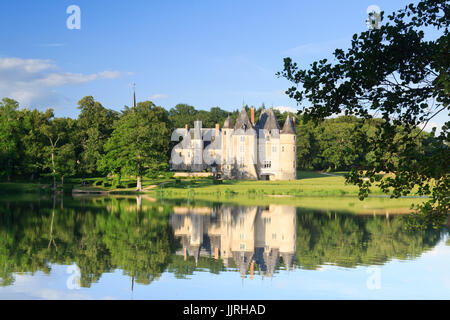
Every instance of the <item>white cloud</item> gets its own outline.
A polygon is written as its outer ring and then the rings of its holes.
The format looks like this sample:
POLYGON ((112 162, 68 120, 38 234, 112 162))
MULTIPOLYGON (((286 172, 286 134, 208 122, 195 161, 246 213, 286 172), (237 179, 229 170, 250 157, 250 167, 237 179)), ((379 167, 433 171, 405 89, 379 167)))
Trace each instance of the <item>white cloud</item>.
POLYGON ((14 299, 33 300, 37 299, 54 300, 82 300, 91 299, 93 298, 82 292, 75 290, 66 290, 48 287, 51 280, 47 276, 43 276, 39 271, 36 275, 24 274, 15 274, 14 278, 15 278, 14 284, 11 286, 0 288, 0 299, 14 299))
POLYGON ((130 75, 130 73, 124 73, 117 71, 112 71, 108 70, 92 74, 86 74, 66 72, 59 70, 57 66, 50 60, 36 59, 8 58, 0 58, 0 98, 7 97, 17 100, 21 105, 30 106, 34 104, 54 104, 64 98, 55 91, 55 88, 70 85, 77 85, 101 79, 115 79, 123 75, 130 75))
POLYGON ((151 100, 163 99, 168 98, 168 96, 164 94, 155 94, 150 97, 148 98, 151 100))
POLYGON ((442 126, 439 124, 435 122, 428 122, 426 125, 424 123, 418 126, 421 130, 424 126, 425 125, 424 131, 429 132, 431 132, 434 127, 436 128, 436 135, 439 135, 442 129, 442 126))
POLYGON ((289 112, 290 113, 294 113, 296 114, 298 110, 295 108, 287 106, 276 106, 278 107, 274 107, 274 109, 279 111, 281 113, 289 112))

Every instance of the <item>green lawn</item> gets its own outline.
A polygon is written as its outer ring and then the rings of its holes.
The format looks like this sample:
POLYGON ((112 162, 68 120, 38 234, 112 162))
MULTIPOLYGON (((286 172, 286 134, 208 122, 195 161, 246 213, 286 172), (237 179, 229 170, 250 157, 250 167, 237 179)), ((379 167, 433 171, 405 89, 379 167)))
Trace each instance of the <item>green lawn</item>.
MULTIPOLYGON (((238 180, 224 180, 222 184, 214 184, 212 179, 186 180, 172 181, 162 187, 158 187, 155 191, 163 192, 166 196, 173 194, 186 196, 191 194, 200 195, 277 195, 308 196, 337 196, 352 195, 357 196, 359 191, 357 186, 345 184, 345 178, 342 176, 331 176, 315 172, 306 171, 298 173, 298 179, 293 181, 260 181, 238 180)), ((372 194, 383 194, 379 188, 372 188, 372 194)))

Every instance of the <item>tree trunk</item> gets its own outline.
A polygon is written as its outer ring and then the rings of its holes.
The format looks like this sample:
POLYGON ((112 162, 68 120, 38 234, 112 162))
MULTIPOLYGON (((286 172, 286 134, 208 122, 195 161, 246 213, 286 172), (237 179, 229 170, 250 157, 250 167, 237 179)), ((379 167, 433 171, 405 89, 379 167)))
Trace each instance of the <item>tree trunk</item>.
POLYGON ((53 190, 56 190, 56 172, 54 160, 54 149, 52 146, 52 150, 51 157, 52 163, 53 179, 53 190))
POLYGON ((64 175, 62 175, 61 178, 61 185, 63 188, 64 182, 64 175))
POLYGON ((137 177, 137 191, 142 191, 142 181, 140 173, 137 177))

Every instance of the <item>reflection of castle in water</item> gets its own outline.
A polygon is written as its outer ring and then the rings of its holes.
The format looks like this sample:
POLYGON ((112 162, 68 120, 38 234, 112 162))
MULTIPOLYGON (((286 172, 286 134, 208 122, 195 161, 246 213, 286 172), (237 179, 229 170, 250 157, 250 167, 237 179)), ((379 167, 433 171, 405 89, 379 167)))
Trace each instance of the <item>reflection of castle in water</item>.
POLYGON ((181 239, 183 249, 176 254, 184 255, 185 261, 188 256, 193 256, 197 262, 200 255, 223 260, 225 267, 231 267, 233 260, 243 278, 249 269, 252 278, 255 264, 258 265, 261 275, 271 277, 275 271, 281 257, 287 270, 295 267, 296 219, 296 207, 273 205, 266 207, 240 207, 224 206, 217 209, 213 208, 174 208, 174 212, 171 218, 171 223, 175 236, 181 239))

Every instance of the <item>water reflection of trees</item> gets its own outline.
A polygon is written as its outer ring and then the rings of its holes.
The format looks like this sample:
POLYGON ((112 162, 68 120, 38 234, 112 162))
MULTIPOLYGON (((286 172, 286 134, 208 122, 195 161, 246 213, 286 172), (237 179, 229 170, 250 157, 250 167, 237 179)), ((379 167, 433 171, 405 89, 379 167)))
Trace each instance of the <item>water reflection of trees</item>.
POLYGON ((159 277, 165 268, 171 251, 171 231, 167 222, 170 206, 144 206, 137 211, 135 199, 124 199, 104 198, 91 200, 75 201, 67 199, 53 210, 52 200, 42 200, 35 202, 22 202, 0 203, 0 275, 2 285, 10 285, 13 281, 12 272, 26 272, 33 273, 40 271, 50 274, 50 264, 61 264, 68 265, 76 263, 81 272, 81 286, 88 287, 99 279, 103 273, 119 269, 139 283, 148 284, 154 279, 159 277), (48 246, 52 237, 54 245, 48 246))
POLYGON ((333 264, 345 267, 354 267, 360 265, 367 265, 382 264, 391 259, 413 259, 435 246, 441 238, 441 234, 448 231, 431 229, 420 232, 405 231, 402 217, 394 216, 389 217, 381 216, 363 216, 314 213, 304 210, 297 209, 298 213, 297 228, 297 264, 301 267, 307 269, 316 269, 325 264, 333 264))
POLYGON ((230 268, 239 270, 243 276, 257 274, 272 276, 277 270, 296 267, 316 269, 329 262, 346 268, 364 264, 381 264, 393 258, 402 259, 414 258, 436 245, 440 239, 441 231, 407 232, 402 229, 402 220, 398 217, 366 217, 353 215, 316 213, 309 210, 276 206, 262 207, 239 207, 217 204, 206 212, 171 204, 162 204, 135 197, 123 198, 111 198, 75 199, 58 197, 35 200, 0 201, 0 285, 11 285, 14 280, 13 273, 33 273, 40 271, 48 275, 51 271, 51 264, 69 265, 76 263, 81 272, 81 286, 88 287, 99 280, 102 274, 119 269, 131 278, 132 283, 150 284, 166 270, 181 279, 199 270, 219 273, 230 268), (190 234, 195 228, 197 235, 190 234))

